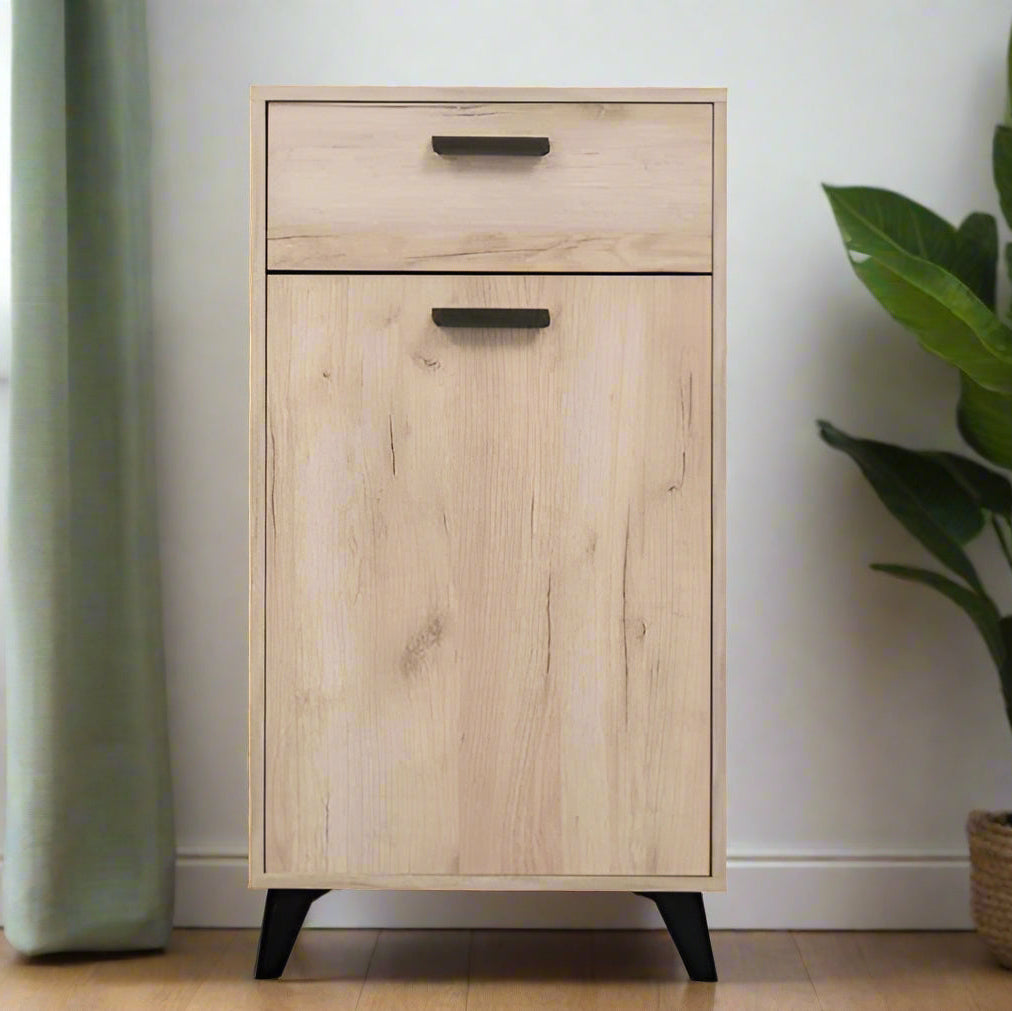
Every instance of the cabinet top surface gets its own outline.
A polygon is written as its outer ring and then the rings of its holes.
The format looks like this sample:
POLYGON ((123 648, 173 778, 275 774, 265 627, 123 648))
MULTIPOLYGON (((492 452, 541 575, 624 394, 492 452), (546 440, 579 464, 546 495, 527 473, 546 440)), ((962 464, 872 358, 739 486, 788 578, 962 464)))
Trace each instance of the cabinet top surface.
POLYGON ((252 102, 292 101, 379 102, 567 102, 726 103, 726 88, 672 88, 638 87, 605 88, 509 87, 401 87, 379 86, 253 86, 250 93, 252 102))

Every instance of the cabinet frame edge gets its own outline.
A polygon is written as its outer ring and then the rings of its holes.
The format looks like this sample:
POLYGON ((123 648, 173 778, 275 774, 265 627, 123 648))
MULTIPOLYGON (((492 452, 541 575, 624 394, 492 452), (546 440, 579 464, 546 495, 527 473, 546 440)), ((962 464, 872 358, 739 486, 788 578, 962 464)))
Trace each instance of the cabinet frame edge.
POLYGON ((724 891, 726 887, 726 229, 726 89, 659 89, 261 87, 250 88, 249 431, 249 548, 248 885, 252 888, 285 887, 416 888, 456 890, 666 890, 724 891), (713 106, 712 182, 711 567, 711 779, 710 874, 706 876, 451 876, 432 875, 328 877, 267 873, 265 861, 265 814, 266 516, 267 446, 266 429, 267 249, 267 108, 272 101, 364 101, 642 102, 670 104, 696 102, 713 106))
POLYGON ((661 104, 721 104, 726 102, 726 88, 653 88, 637 87, 593 88, 563 87, 437 87, 358 86, 252 86, 251 102, 353 102, 448 103, 599 102, 661 104))
POLYGON ((264 851, 265 755, 264 701, 266 652, 265 602, 266 598, 266 328, 266 216, 267 102, 252 88, 250 100, 250 161, 249 360, 249 578, 248 649, 249 671, 248 725, 249 887, 261 887, 266 868, 264 851))
POLYGON ((393 890, 570 892, 591 891, 597 892, 672 891, 714 892, 727 890, 724 875, 695 876, 655 875, 478 875, 374 874, 306 874, 266 873, 251 876, 250 888, 308 888, 334 890, 393 890))
POLYGON ((712 309, 711 430, 711 680, 711 876, 722 883, 718 890, 724 890, 727 846, 726 839, 727 800, 726 795, 726 203, 727 199, 726 104, 714 102, 713 108, 712 155, 713 162, 711 284, 712 309))

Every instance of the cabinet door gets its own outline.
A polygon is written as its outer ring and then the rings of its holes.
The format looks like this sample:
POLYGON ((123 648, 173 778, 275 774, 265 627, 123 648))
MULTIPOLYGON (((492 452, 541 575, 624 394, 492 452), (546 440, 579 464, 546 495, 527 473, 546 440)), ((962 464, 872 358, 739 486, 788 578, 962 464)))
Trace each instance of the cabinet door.
POLYGON ((265 871, 363 881, 390 875, 705 875, 710 872, 711 280, 704 276, 275 275, 268 281, 265 782, 265 871), (552 321, 545 329, 437 328, 433 307, 546 308, 552 321))

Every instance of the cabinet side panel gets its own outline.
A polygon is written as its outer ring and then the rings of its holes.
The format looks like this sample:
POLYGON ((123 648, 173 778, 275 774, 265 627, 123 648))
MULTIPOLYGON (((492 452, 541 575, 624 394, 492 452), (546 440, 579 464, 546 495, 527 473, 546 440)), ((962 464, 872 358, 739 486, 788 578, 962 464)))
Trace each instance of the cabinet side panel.
POLYGON ((712 788, 712 836, 711 875, 720 881, 726 877, 726 502, 726 179, 727 166, 726 145, 726 103, 714 103, 713 198, 713 289, 712 350, 713 365, 712 428, 712 788))
POLYGON ((266 102, 253 96, 250 107, 250 168, 249 355, 249 610, 248 619, 249 703, 248 724, 249 881, 253 886, 264 872, 263 835, 263 773, 264 741, 263 704, 264 690, 265 498, 266 298, 266 102))

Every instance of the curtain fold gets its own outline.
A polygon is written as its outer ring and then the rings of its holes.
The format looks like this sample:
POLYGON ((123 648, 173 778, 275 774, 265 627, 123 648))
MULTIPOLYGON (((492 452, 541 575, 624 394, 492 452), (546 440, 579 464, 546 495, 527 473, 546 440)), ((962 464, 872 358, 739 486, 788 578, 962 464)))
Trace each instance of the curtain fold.
POLYGON ((9 942, 22 953, 159 948, 166 944, 172 920, 174 850, 161 619, 153 442, 150 289, 149 156, 150 142, 145 4, 120 0, 12 0, 12 339, 7 692, 7 803, 3 882, 4 926, 9 942))

